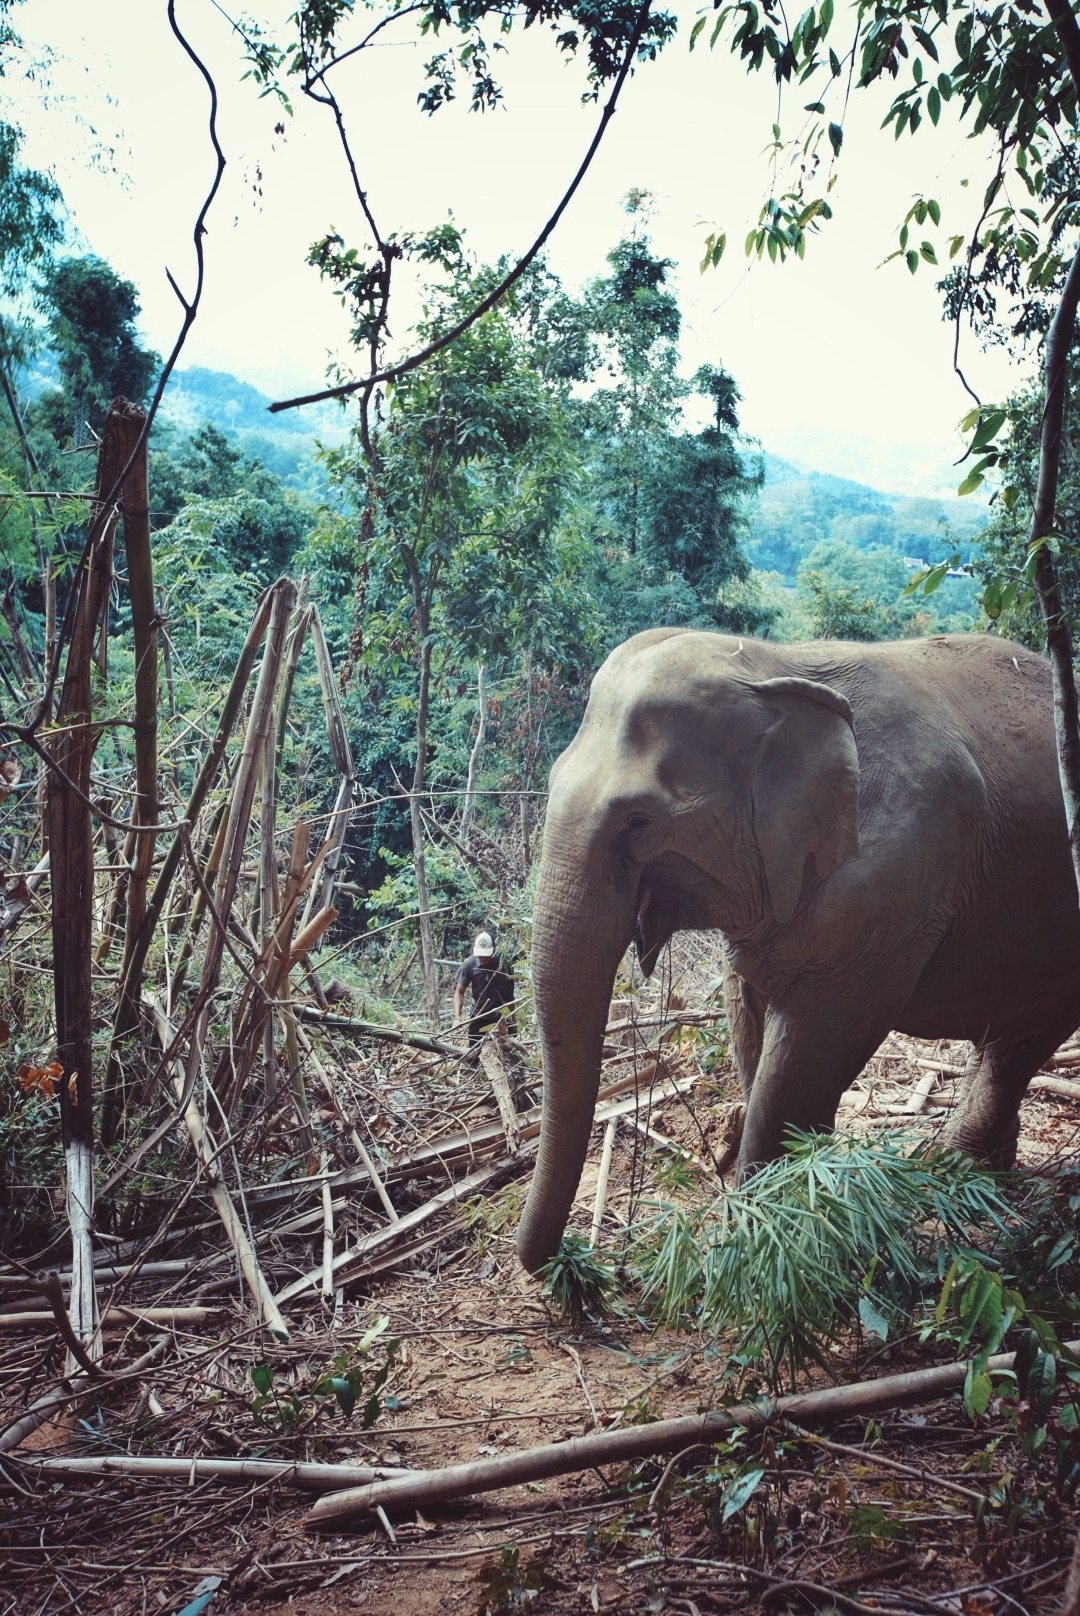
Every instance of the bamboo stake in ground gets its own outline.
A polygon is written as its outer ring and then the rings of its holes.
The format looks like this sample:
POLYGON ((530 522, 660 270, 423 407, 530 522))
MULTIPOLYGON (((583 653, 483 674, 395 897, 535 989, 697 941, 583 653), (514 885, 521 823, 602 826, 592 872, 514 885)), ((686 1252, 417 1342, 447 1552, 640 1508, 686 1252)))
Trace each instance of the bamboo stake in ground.
MULTIPOLYGON (((51 745, 47 787, 52 905, 52 942, 58 1058, 61 1065, 60 1108, 66 1167, 68 1213, 72 1236, 72 1279, 69 1304, 72 1326, 94 1359, 100 1357, 100 1341, 95 1334, 95 1300, 92 1255, 94 1121, 93 1102, 91 975, 94 876, 91 812, 88 804, 95 736, 91 721, 92 672, 95 635, 108 607, 116 508, 97 504, 92 517, 86 564, 76 579, 77 601, 57 715, 57 730, 51 745)), ((115 403, 107 415, 98 467, 97 499, 102 502, 114 487, 138 435, 115 403)))
POLYGON ((589 1238, 589 1247, 595 1247, 599 1238, 602 1219, 605 1206, 617 1124, 617 1118, 611 1118, 606 1127, 598 1175, 592 1222, 589 1238))

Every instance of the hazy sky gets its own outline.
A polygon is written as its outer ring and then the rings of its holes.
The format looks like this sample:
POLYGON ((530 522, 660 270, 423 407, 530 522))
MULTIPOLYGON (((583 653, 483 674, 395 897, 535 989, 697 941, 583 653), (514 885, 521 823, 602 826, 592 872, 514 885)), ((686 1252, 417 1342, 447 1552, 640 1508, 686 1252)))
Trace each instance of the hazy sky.
MULTIPOLYGON (((748 80, 726 52, 687 51, 690 8, 680 37, 628 83, 600 154, 553 240, 549 260, 571 288, 604 269, 604 256, 627 226, 620 200, 631 187, 645 187, 656 199, 652 230, 657 250, 677 261, 688 367, 706 360, 729 367, 744 394, 744 425, 783 453, 822 430, 911 448, 909 459, 946 463, 955 455, 955 425, 969 404, 952 371, 952 330, 942 323, 934 270, 881 266, 914 193, 938 196, 944 208, 942 238, 965 227, 978 206, 987 171, 984 151, 946 128, 899 142, 878 129, 886 102, 854 97, 833 202, 835 215, 800 263, 748 265, 741 245, 767 191, 766 145, 775 111, 775 90, 767 76, 748 80), (698 273, 704 236, 715 223, 729 231, 729 249, 720 270, 698 273)), ((55 171, 84 242, 140 287, 146 336, 165 352, 179 320, 165 267, 189 290, 193 280, 192 223, 212 171, 205 85, 169 34, 164 0, 27 0, 17 15, 21 32, 55 50, 52 103, 43 114, 32 88, 7 85, 27 134, 26 159, 55 171), (114 148, 113 167, 93 162, 94 137, 114 148)), ((275 136, 280 109, 239 82, 237 41, 211 0, 177 0, 180 23, 214 72, 221 97, 220 132, 228 160, 225 183, 209 220, 206 298, 181 362, 231 370, 276 395, 320 386, 328 356, 342 350, 346 327, 340 306, 303 260, 309 243, 332 226, 357 242, 362 231, 329 115, 305 103, 275 136)), ((523 251, 553 208, 595 129, 598 108, 579 104, 584 69, 561 62, 548 35, 516 36, 494 66, 506 89, 505 108, 481 117, 457 104, 429 119, 414 105, 424 63, 437 47, 402 36, 341 69, 336 80, 369 196, 383 231, 426 228, 452 212, 481 257, 523 251)), ((988 398, 999 396, 1018 379, 1000 354, 986 356, 966 337, 963 354, 968 379, 988 398)), ((394 337, 405 345, 408 309, 400 307, 394 337)), ((795 132, 797 90, 783 119, 795 132)))

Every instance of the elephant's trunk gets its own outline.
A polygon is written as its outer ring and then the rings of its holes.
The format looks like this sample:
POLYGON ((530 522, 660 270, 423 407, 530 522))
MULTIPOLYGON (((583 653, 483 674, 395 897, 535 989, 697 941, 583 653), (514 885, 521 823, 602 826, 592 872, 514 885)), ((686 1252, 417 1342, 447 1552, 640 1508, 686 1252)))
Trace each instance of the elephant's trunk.
POLYGON ((538 1159, 518 1233, 518 1253, 525 1268, 535 1273, 556 1253, 575 1198, 591 1135, 607 1016, 616 969, 632 937, 637 894, 631 883, 616 880, 613 868, 597 869, 598 855, 557 840, 549 820, 534 916, 532 956, 534 993, 543 1054, 544 1079, 542 1121, 538 1159))

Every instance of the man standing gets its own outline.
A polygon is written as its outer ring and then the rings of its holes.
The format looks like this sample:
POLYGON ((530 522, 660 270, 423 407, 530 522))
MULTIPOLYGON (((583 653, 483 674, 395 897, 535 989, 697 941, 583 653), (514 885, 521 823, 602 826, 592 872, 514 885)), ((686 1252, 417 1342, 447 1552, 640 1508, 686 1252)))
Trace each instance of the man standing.
POLYGON ((454 1022, 461 1022, 466 989, 471 987, 473 1007, 468 1029, 469 1049, 474 1048, 487 1033, 504 1021, 504 1008, 512 1004, 514 994, 512 980, 502 969, 490 934, 484 930, 475 937, 472 952, 459 969, 454 988, 454 1022))

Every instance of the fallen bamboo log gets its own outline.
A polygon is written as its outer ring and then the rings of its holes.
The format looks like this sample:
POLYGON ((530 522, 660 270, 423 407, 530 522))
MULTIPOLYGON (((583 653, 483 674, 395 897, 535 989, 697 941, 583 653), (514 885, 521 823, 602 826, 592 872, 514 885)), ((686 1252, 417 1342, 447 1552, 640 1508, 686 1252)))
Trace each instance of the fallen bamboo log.
POLYGON ((481 1039, 479 1050, 480 1060, 495 1097, 505 1137, 507 1152, 514 1157, 520 1149, 521 1135, 521 1124, 514 1102, 497 1037, 490 1034, 481 1039))
POLYGON ((325 1014, 312 1007, 299 1005, 294 1008, 298 1018, 309 1024, 319 1026, 327 1030, 362 1034, 379 1040, 393 1042, 455 1059, 464 1058, 468 1053, 467 1049, 430 1035, 415 1031, 388 1027, 357 1019, 325 1014))
POLYGON ((1029 1085, 1030 1089, 1053 1093, 1062 1097, 1080 1099, 1080 1083, 1070 1081, 1057 1077, 1040 1075, 1033 1078, 1029 1085))
MULTIPOLYGON (((101 1327, 117 1326, 126 1327, 146 1323, 158 1326, 204 1323, 230 1310, 222 1306, 206 1305, 157 1306, 117 1305, 107 1309, 98 1321, 101 1327)), ((0 1314, 0 1331, 23 1328, 34 1328, 56 1322, 52 1311, 36 1309, 0 1314)))
POLYGON ((274 1481, 316 1492, 327 1491, 337 1486, 362 1485, 385 1479, 397 1479, 412 1472, 400 1467, 265 1460, 191 1457, 173 1458, 121 1455, 78 1457, 51 1457, 34 1455, 19 1456, 18 1462, 24 1470, 52 1478, 89 1477, 117 1474, 135 1477, 178 1478, 192 1482, 210 1479, 236 1485, 274 1481))
MULTIPOLYGON (((1050 1092, 1066 1098, 1080 1099, 1080 1083, 1051 1075, 1039 1074, 1031 1079, 1028 1086, 1029 1090, 1050 1092)), ((937 1061, 917 1059, 915 1063, 921 1069, 955 1078, 963 1078, 964 1068, 937 1061)), ((930 1103, 936 1103, 935 1098, 931 1097, 930 1103)))
MULTIPOLYGON (((314 1506, 303 1523, 313 1528, 333 1526, 378 1509, 423 1508, 473 1493, 503 1489, 578 1471, 675 1452, 697 1444, 711 1444, 734 1429, 759 1430, 782 1418, 813 1427, 856 1415, 864 1416, 912 1401, 932 1401, 963 1386, 970 1365, 962 1362, 757 1402, 728 1409, 598 1433, 477 1462, 454 1465, 325 1495, 314 1506)), ((998 1373, 1011 1370, 1015 1353, 991 1357, 988 1369, 998 1373)), ((1080 1341, 1072 1341, 1063 1350, 1074 1354, 1080 1351, 1080 1341)))

